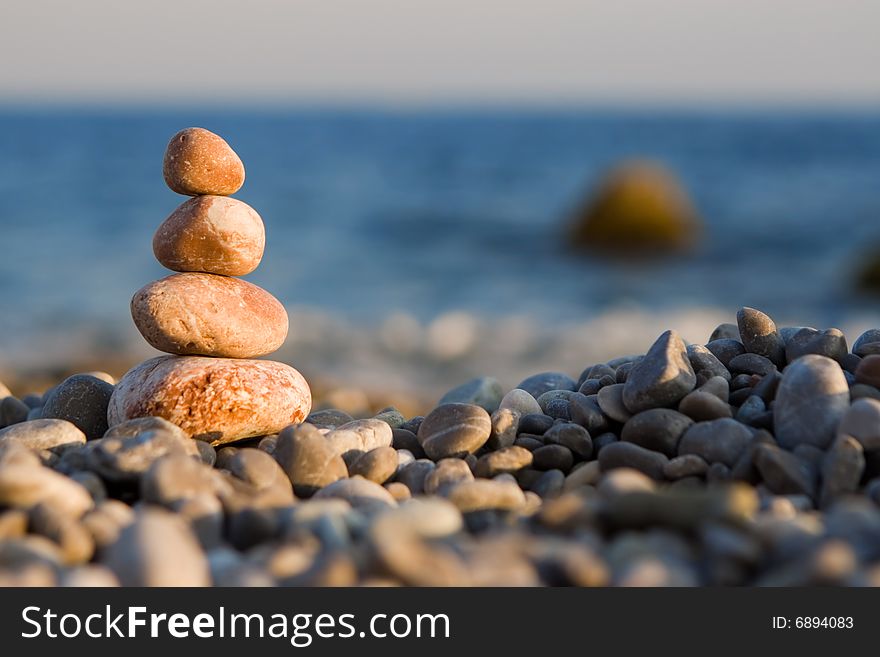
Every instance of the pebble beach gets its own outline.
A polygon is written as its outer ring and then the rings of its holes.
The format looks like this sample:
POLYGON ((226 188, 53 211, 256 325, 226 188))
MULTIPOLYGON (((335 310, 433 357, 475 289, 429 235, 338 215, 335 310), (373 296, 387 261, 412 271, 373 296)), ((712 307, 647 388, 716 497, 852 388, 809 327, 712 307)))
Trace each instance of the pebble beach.
MULTIPOLYGON (((187 128, 170 139, 162 173, 171 191, 189 197, 157 227, 152 243, 155 259, 172 273, 135 291, 130 307, 134 325, 146 344, 164 353, 134 364, 119 378, 102 371, 80 372, 18 397, 0 382, 0 586, 880 586, 880 327, 849 335, 838 329, 781 325, 755 307, 736 308, 696 343, 665 326, 638 327, 654 341, 644 352, 595 361, 588 349, 565 348, 564 371, 538 371, 511 385, 484 374, 473 376, 426 404, 423 399, 377 409, 330 394, 296 366, 308 350, 285 344, 291 324, 287 310, 268 290, 240 278, 260 267, 268 240, 259 211, 233 196, 245 181, 244 163, 223 138, 202 128, 187 128)), ((437 330, 436 344, 454 349, 463 325, 460 318, 437 330)), ((389 349, 407 334, 390 332, 389 349)))

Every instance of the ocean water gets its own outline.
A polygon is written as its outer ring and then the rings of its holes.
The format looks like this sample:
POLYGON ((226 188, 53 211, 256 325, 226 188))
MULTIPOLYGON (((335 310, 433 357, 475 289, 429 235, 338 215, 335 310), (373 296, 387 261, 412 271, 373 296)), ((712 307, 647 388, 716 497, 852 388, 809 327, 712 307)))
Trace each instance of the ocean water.
POLYGON ((827 327, 880 309, 880 303, 854 293, 852 272, 872 244, 880 254, 880 114, 857 113, 709 112, 293 111, 30 111, 0 110, 0 359, 19 360, 45 349, 47 342, 90 331, 109 344, 117 333, 131 336, 128 302, 136 288, 167 273, 153 259, 150 240, 157 225, 184 199, 165 188, 161 173, 162 155, 169 136, 182 127, 199 124, 225 136, 246 163, 247 181, 237 197, 253 206, 265 220, 268 241, 263 263, 248 279, 268 289, 290 308, 315 309, 355 326, 379 326, 393 314, 426 323, 456 310, 481 318, 523 317, 547 330, 628 308, 649 310, 755 307, 804 323, 827 327), (563 237, 570 212, 610 166, 627 157, 650 157, 674 169, 690 192, 707 228, 701 248, 690 254, 636 263, 570 253, 563 237))

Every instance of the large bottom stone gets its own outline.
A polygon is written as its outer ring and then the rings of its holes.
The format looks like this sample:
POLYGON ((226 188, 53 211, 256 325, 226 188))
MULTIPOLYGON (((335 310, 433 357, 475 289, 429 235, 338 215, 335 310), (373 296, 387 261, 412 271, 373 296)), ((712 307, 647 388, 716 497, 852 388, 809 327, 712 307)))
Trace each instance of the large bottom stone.
POLYGON ((214 358, 195 356, 161 356, 144 362, 127 372, 116 386, 108 407, 108 422, 110 426, 138 417, 159 416, 173 423, 195 438, 209 441, 216 445, 252 437, 276 433, 288 425, 302 422, 309 414, 311 407, 311 394, 308 384, 298 371, 287 365, 272 361, 214 358))

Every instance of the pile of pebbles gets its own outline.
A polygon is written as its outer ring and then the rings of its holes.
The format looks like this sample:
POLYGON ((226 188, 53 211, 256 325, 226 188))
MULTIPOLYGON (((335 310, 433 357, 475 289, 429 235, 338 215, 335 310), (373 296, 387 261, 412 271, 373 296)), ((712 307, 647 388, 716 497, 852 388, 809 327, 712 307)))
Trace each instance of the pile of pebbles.
POLYGON ((426 417, 405 418, 393 408, 360 420, 334 409, 318 410, 272 434, 221 446, 197 439, 164 418, 149 416, 107 425, 107 410, 119 389, 105 374, 76 375, 42 395, 18 399, 0 390, 0 583, 20 585, 418 585, 880 585, 880 328, 865 332, 849 350, 841 331, 777 327, 765 313, 743 307, 735 324, 719 325, 705 345, 688 345, 674 332, 663 333, 645 354, 588 366, 577 380, 558 372, 536 374, 506 393, 493 378, 480 378, 450 391, 426 417))
POLYGON ((251 206, 228 196, 240 190, 246 176, 242 160, 220 136, 202 128, 186 128, 172 137, 165 152, 163 168, 164 179, 171 190, 192 197, 177 208, 158 228, 153 238, 153 252, 160 264, 178 273, 150 283, 135 293, 131 302, 131 315, 138 330, 151 346, 170 355, 149 359, 125 374, 111 394, 107 416, 110 427, 141 417, 158 416, 168 420, 194 439, 220 444, 278 432, 287 425, 303 421, 311 407, 311 391, 299 372, 284 363, 254 359, 275 352, 287 338, 289 322, 285 307, 266 290, 238 278, 257 269, 265 248, 265 231, 261 217, 251 206))
POLYGON ((448 392, 428 416, 407 418, 391 407, 370 418, 355 419, 338 410, 322 408, 274 433, 223 446, 197 439, 164 418, 148 416, 107 425, 107 411, 119 389, 103 374, 74 375, 42 396, 13 397, 0 385, 0 582, 18 585, 650 585, 880 585, 880 328, 862 334, 849 352, 844 335, 836 329, 778 328, 766 314, 743 307, 734 324, 719 325, 705 345, 688 345, 674 332, 663 333, 645 354, 588 366, 577 380, 556 372, 536 374, 507 392, 492 378, 477 379, 448 392))

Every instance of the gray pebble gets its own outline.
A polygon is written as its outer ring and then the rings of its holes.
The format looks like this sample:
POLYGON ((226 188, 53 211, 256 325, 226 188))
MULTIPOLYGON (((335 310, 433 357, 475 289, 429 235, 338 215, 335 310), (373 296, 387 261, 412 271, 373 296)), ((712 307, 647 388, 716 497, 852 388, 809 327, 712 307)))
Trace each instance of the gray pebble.
POLYGON ((554 418, 543 414, 530 414, 521 417, 518 427, 518 433, 523 433, 537 435, 542 435, 554 425, 554 418))
POLYGON ((382 421, 389 425, 392 430, 401 427, 406 421, 406 420, 402 413, 397 409, 393 407, 388 407, 376 414, 373 419, 382 421))
POLYGON ((730 361, 729 366, 731 372, 735 374, 745 374, 763 376, 768 374, 776 369, 776 365, 767 358, 757 354, 751 353, 747 353, 735 357, 730 361))
POLYGON ((623 401, 629 411, 635 413, 652 408, 669 406, 676 403, 696 386, 696 378, 688 359, 684 343, 675 331, 666 331, 656 341, 642 360, 631 370, 623 390, 623 401))
POLYGON ((315 494, 315 499, 342 499, 350 503, 352 507, 368 513, 397 505, 395 500, 388 491, 381 486, 360 476, 356 476, 339 480, 326 486, 315 494))
POLYGON ((838 435, 848 435, 856 439, 866 451, 873 451, 880 450, 880 401, 869 398, 861 398, 855 400, 845 412, 837 429, 838 435))
POLYGON ((42 466, 23 463, 11 463, 7 462, 0 467, 0 507, 30 509, 39 504, 44 504, 57 509, 73 518, 78 518, 93 506, 93 499, 85 488, 71 479, 42 466))
POLYGON ((156 460, 143 475, 140 482, 141 498, 147 502, 172 508, 175 503, 204 494, 213 494, 216 488, 214 473, 210 467, 191 457, 183 454, 172 454, 156 460))
POLYGON ((624 423, 630 418, 632 414, 628 409, 624 402, 624 389, 627 384, 614 384, 601 388, 597 396, 597 402, 604 415, 617 422, 624 423))
POLYGON ((445 458, 436 463, 436 467, 427 474, 424 483, 424 492, 429 495, 436 495, 445 496, 459 484, 475 479, 471 469, 464 460, 457 458, 445 458))
POLYGON ((607 419, 601 410, 595 396, 588 396, 581 394, 576 394, 569 400, 569 415, 571 420, 587 429, 591 435, 597 435, 608 430, 609 427, 607 419))
POLYGON ((732 359, 737 356, 746 353, 746 348, 740 341, 735 339, 724 338, 712 341, 704 345, 726 368, 732 359))
POLYGON ((880 329, 868 329, 857 338, 852 347, 852 353, 863 358, 863 357, 874 354, 880 354, 880 329))
POLYGON ((561 445, 569 449, 577 459, 585 460, 591 458, 593 451, 593 446, 591 438, 588 431, 580 425, 570 422, 560 422, 553 425, 544 435, 545 444, 556 444, 561 445))
POLYGON ((559 470, 563 473, 567 473, 573 464, 573 459, 572 452, 567 448, 558 444, 549 444, 541 447, 532 452, 533 460, 532 467, 538 470, 559 470))
POLYGON ((394 475, 398 467, 398 453, 391 447, 380 447, 366 453, 355 461, 349 469, 350 476, 359 475, 378 484, 383 484, 394 475))
POLYGON ((514 409, 502 407, 495 411, 491 416, 491 433, 486 445, 489 449, 496 450, 511 446, 514 442, 516 438, 521 417, 520 412, 514 409))
POLYGON ((503 409, 507 409, 515 411, 522 415, 543 412, 536 399, 529 393, 524 390, 516 388, 504 395, 499 406, 499 410, 503 409))
POLYGON ((515 387, 524 390, 530 394, 536 399, 546 392, 552 390, 567 390, 574 391, 578 388, 576 382, 567 375, 559 372, 546 372, 527 377, 515 387))
POLYGON ((472 453, 484 445, 491 434, 491 420, 489 414, 478 406, 466 404, 447 404, 436 408, 425 418, 420 427, 418 437, 423 449, 428 457, 435 461, 445 458, 472 453))
POLYGON ((498 409, 504 395, 504 391, 499 381, 491 377, 479 377, 465 383, 447 392, 438 402, 438 406, 452 403, 471 404, 479 406, 490 413, 498 409))
POLYGON ((839 496, 856 492, 865 469, 865 460, 862 444, 851 436, 840 436, 833 443, 824 458, 821 467, 822 484, 820 494, 820 501, 823 507, 828 505, 839 496))
POLYGON ((774 407, 774 425, 776 439, 782 447, 790 449, 801 443, 807 443, 823 448, 831 442, 836 428, 849 406, 849 388, 838 363, 826 357, 815 355, 807 355, 800 358, 786 368, 777 392, 774 407))
POLYGON ((785 366, 785 346, 774 322, 769 316, 753 308, 743 307, 737 314, 737 323, 743 344, 748 352, 764 356, 779 368, 785 366))
POLYGON ((728 339, 739 340, 740 338, 739 328, 736 324, 728 323, 722 323, 717 326, 710 335, 709 340, 710 341, 721 339, 728 339))
POLYGON ((326 434, 325 440, 340 456, 351 450, 369 451, 378 447, 391 446, 393 442, 393 430, 387 422, 378 419, 373 418, 358 420, 345 424, 326 434))
POLYGON ((149 507, 140 512, 133 523, 122 530, 117 541, 106 548, 100 562, 114 572, 123 586, 208 586, 210 582, 210 573, 207 560, 193 533, 182 519, 166 511, 149 507))
POLYGON ((100 438, 108 429, 107 410, 114 386, 93 376, 87 375, 75 375, 68 378, 60 384, 47 396, 42 409, 41 418, 67 420, 77 426, 89 440, 100 438))
POLYGON ((695 421, 705 421, 723 418, 732 416, 732 412, 729 404, 718 396, 702 390, 698 389, 685 396, 679 404, 678 411, 695 421))
POLYGON ((631 468, 639 471, 653 479, 658 480, 664 480, 664 469, 669 459, 661 453, 641 447, 635 444, 627 442, 616 442, 606 446, 599 452, 598 461, 603 472, 618 468, 631 468))
POLYGON ((434 470, 436 466, 433 461, 426 459, 418 459, 402 468, 396 477, 397 481, 407 486, 413 496, 424 494, 424 486, 425 480, 429 473, 434 470))
POLYGON ((318 490, 348 476, 347 468, 340 454, 314 426, 306 424, 296 426, 289 426, 279 434, 274 457, 284 471, 291 482, 297 496, 306 497, 311 496, 318 490))
POLYGON ((22 401, 11 395, 0 399, 0 429, 15 424, 26 421, 30 411, 30 407, 22 401))
POLYGON ((780 494, 801 494, 813 497, 815 493, 816 475, 812 465, 797 456, 778 447, 764 444, 756 448, 755 455, 755 464, 762 477, 765 484, 771 491, 780 494))
POLYGON ((678 455, 691 454, 696 454, 710 463, 720 462, 731 468, 735 465, 740 455, 752 439, 752 433, 749 428, 733 419, 724 418, 716 420, 696 423, 686 430, 681 439, 678 446, 678 455))
POLYGON ((349 414, 337 409, 325 409, 312 412, 304 421, 319 428, 334 429, 354 421, 354 418, 349 414))
POLYGON ((412 453, 417 458, 424 458, 425 454, 416 434, 409 430, 401 428, 392 430, 392 446, 396 449, 405 449, 412 453))
POLYGON ((84 445, 86 441, 86 436, 82 431, 69 421, 57 419, 42 419, 30 421, 21 422, 0 430, 0 445, 9 442, 15 442, 35 451, 56 449, 84 445))
POLYGON ((804 355, 813 354, 825 356, 842 363, 848 351, 845 335, 838 329, 834 328, 821 331, 810 328, 802 328, 785 340, 786 346, 786 359, 789 364, 804 355))
POLYGON ((704 476, 709 469, 709 464, 702 458, 694 454, 687 454, 670 459, 664 468, 664 474, 667 479, 674 480, 695 476, 704 476))
POLYGON ((670 409, 649 409, 633 416, 625 424, 621 433, 621 440, 632 443, 653 451, 660 452, 670 457, 676 455, 678 443, 682 435, 693 423, 692 419, 681 413, 670 409))
POLYGON ((699 345, 689 345, 687 348, 687 354, 694 372, 703 372, 707 374, 708 378, 719 376, 726 380, 730 380, 731 376, 727 368, 707 347, 699 345))
POLYGON ((537 481, 532 486, 530 490, 541 498, 546 499, 557 497, 563 492, 565 481, 565 476, 564 472, 558 469, 550 469, 545 471, 537 481))
POLYGON ((192 439, 180 437, 181 433, 169 431, 163 428, 144 431, 133 436, 110 433, 100 440, 94 441, 86 455, 88 466, 106 481, 118 483, 136 483, 144 472, 157 460, 165 455, 176 454, 199 457, 198 447, 192 439))

